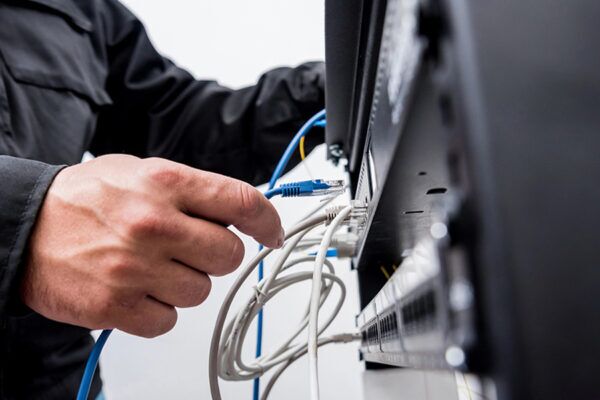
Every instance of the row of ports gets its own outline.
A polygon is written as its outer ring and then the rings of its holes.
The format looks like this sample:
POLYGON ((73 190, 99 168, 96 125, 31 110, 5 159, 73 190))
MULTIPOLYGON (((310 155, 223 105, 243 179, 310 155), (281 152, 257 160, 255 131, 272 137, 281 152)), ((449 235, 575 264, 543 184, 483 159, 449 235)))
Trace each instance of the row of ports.
POLYGON ((406 335, 412 335, 421 333, 435 328, 436 314, 436 308, 435 295, 433 291, 429 290, 406 303, 401 308, 401 324, 394 309, 389 310, 362 328, 362 340, 363 346, 370 346, 397 339, 401 334, 406 335))
POLYGON ((429 290, 402 306, 401 310, 403 326, 403 334, 415 334, 429 330, 435 325, 436 317, 436 306, 435 295, 433 291, 429 290))
POLYGON ((396 312, 392 308, 391 312, 389 312, 384 316, 380 318, 379 322, 380 334, 382 342, 393 340, 399 337, 398 324, 396 312))
POLYGON ((398 339, 399 335, 398 319, 395 310, 391 309, 385 314, 362 328, 362 342, 363 346, 379 346, 380 343, 386 342, 398 339))
POLYGON ((379 338, 377 322, 374 322, 362 329, 362 346, 371 346, 379 343, 379 338))

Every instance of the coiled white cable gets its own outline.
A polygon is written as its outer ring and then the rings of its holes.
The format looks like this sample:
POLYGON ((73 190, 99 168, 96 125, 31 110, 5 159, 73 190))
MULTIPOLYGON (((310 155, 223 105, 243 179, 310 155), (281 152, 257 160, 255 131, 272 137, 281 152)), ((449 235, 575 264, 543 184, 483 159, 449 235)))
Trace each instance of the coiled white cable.
MULTIPOLYGON (((244 363, 241 356, 243 344, 250 324, 256 315, 259 309, 281 291, 297 283, 310 280, 313 272, 307 271, 283 274, 280 273, 296 265, 308 262, 314 262, 315 257, 304 257, 287 263, 281 269, 281 259, 275 267, 276 271, 270 276, 279 276, 270 282, 265 279, 256 286, 256 293, 249 297, 234 319, 227 324, 223 337, 227 339, 220 345, 221 362, 219 375, 222 379, 231 380, 243 380, 252 379, 263 374, 271 368, 286 361, 295 354, 306 347, 306 343, 291 344, 306 327, 308 323, 308 307, 297 326, 286 340, 269 353, 263 355, 249 364, 244 363)), ((341 292, 334 309, 327 320, 318 331, 322 331, 328 327, 339 311, 345 298, 345 288, 342 281, 334 275, 331 263, 326 259, 326 265, 330 272, 323 274, 324 283, 320 298, 321 306, 330 293, 333 284, 337 284, 341 292)))
POLYGON ((264 249, 246 266, 241 271, 224 300, 217 318, 211 343, 209 361, 209 376, 212 400, 221 400, 218 378, 235 381, 252 379, 261 376, 273 367, 280 366, 269 381, 261 399, 266 400, 274 384, 284 370, 293 362, 309 351, 309 345, 305 342, 293 343, 308 324, 314 307, 318 310, 329 296, 334 285, 339 287, 340 295, 331 313, 320 326, 316 325, 316 347, 330 343, 356 340, 360 337, 353 333, 317 338, 334 320, 342 306, 345 298, 345 285, 335 274, 332 264, 324 257, 319 262, 319 256, 307 256, 289 261, 286 261, 307 233, 326 222, 332 221, 324 236, 330 235, 326 245, 324 239, 320 246, 325 248, 325 252, 333 234, 342 221, 350 214, 351 206, 342 209, 343 217, 336 216, 340 208, 306 218, 290 230, 286 237, 287 243, 281 250, 270 275, 261 281, 255 288, 255 293, 248 298, 234 318, 225 324, 226 318, 234 298, 242 285, 261 260, 271 253, 272 249, 264 249), (297 326, 290 335, 274 350, 249 363, 244 362, 241 355, 245 337, 251 322, 257 314, 259 309, 281 291, 297 283, 315 278, 317 266, 319 283, 317 292, 311 291, 311 302, 297 326), (301 264, 315 261, 315 271, 289 272, 291 268, 301 264), (322 271, 323 265, 327 268, 327 272, 322 271))

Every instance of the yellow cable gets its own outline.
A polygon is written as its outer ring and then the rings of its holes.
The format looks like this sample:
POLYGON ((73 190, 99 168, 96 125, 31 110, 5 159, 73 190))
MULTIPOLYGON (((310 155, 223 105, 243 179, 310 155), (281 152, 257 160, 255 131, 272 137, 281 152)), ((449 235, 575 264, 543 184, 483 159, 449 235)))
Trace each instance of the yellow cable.
POLYGON ((305 160, 306 156, 305 151, 305 136, 302 136, 299 143, 299 150, 301 158, 301 164, 303 164, 310 179, 314 181, 314 179, 309 167, 308 166, 307 162, 305 160))
POLYGON ((305 141, 305 136, 302 136, 299 143, 299 148, 301 159, 303 162, 306 157, 305 150, 305 145, 304 147, 305 141))
POLYGON ((385 269, 383 265, 379 267, 381 268, 380 269, 388 281, 390 278, 390 276, 386 269, 385 269))

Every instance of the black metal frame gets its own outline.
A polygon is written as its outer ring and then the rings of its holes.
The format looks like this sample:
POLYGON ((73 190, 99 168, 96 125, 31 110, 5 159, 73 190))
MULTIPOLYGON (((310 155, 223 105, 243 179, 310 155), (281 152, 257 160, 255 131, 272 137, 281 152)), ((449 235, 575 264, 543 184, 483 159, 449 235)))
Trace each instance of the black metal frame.
MULTIPOLYGON (((493 378, 500 399, 600 399, 600 388, 595 379, 600 367, 600 227, 600 44, 600 3, 586 1, 442 0, 420 2, 418 38, 425 47, 410 95, 404 101, 404 117, 400 123, 391 123, 385 90, 377 93, 374 64, 378 66, 374 43, 381 43, 381 2, 353 2, 361 16, 352 20, 360 25, 358 37, 345 43, 352 57, 329 57, 339 42, 330 35, 333 18, 327 18, 327 72, 328 145, 337 145, 350 155, 349 168, 357 198, 368 193, 369 218, 354 265, 358 270, 362 307, 367 305, 387 281, 378 267, 397 265, 420 238, 426 237, 433 221, 440 219, 448 225, 451 239, 441 257, 445 263, 456 250, 466 255, 459 269, 446 264, 445 272, 459 270, 459 278, 469 280, 474 292, 473 318, 454 320, 453 324, 438 327, 453 334, 471 332, 465 369, 493 378), (369 182, 372 175, 378 177, 375 191, 369 182), (331 70, 337 70, 337 78, 331 79, 331 70), (343 69, 353 70, 344 79, 343 69), (371 10, 365 20, 365 7, 371 10)), ((440 296, 447 299, 455 275, 441 276, 440 296)), ((327 0, 327 16, 335 15, 341 4, 327 0)), ((454 312, 444 301, 438 310, 453 319, 454 312)), ((441 357, 444 346, 432 351, 441 357)), ((343 28, 336 37, 345 37, 343 28)))

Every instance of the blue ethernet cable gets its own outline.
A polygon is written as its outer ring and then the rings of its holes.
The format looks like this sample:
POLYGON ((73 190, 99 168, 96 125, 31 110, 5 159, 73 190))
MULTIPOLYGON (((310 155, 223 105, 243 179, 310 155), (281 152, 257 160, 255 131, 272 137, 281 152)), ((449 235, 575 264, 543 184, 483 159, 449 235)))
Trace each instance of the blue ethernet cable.
MULTIPOLYGON (((266 198, 270 199, 275 196, 290 197, 308 196, 319 195, 336 192, 344 189, 342 181, 332 181, 320 180, 296 182, 283 184, 279 187, 274 187, 296 149, 302 137, 314 126, 325 126, 325 110, 322 111, 316 114, 304 124, 294 137, 286 149, 277 166, 273 174, 269 183, 269 189, 264 194, 266 198)), ((100 355, 105 344, 113 329, 107 329, 102 331, 100 336, 96 342, 88 358, 77 396, 77 400, 87 400, 89 395, 91 385, 99 360, 100 355)), ((258 315, 258 322, 256 356, 259 357, 262 352, 262 325, 263 317, 261 308, 258 315)), ((254 379, 254 399, 258 400, 259 394, 259 378, 254 379)), ((262 261, 258 268, 259 281, 263 279, 264 275, 264 267, 262 261)), ((262 251, 262 245, 258 247, 262 251)))
POLYGON ((264 193, 264 196, 268 199, 270 199, 274 197, 282 194, 282 190, 279 186, 278 188, 274 188, 269 190, 264 193))
MULTIPOLYGON (((299 130, 293 138, 284 152, 273 173, 269 182, 268 191, 272 190, 275 186, 277 181, 283 173, 292 156, 296 150, 301 140, 312 128, 318 124, 325 127, 325 119, 326 115, 325 110, 321 110, 308 120, 299 130)), ((258 313, 257 318, 257 326, 256 349, 255 354, 256 358, 260 357, 262 353, 262 341, 263 319, 263 309, 261 308, 258 313)), ((255 378, 253 382, 253 400, 259 400, 260 394, 260 378, 255 378)), ((264 277, 264 263, 261 261, 258 266, 258 281, 260 282, 264 277)), ((259 250, 260 252, 264 246, 260 245, 259 250)))
POLYGON ((265 196, 268 200, 275 196, 288 197, 298 197, 317 196, 342 192, 345 190, 344 183, 342 180, 327 180, 318 179, 314 180, 287 183, 283 184, 276 188, 271 189, 264 193, 265 196))
POLYGON ((323 129, 326 125, 326 121, 327 120, 323 119, 318 121, 312 126, 318 127, 322 127, 323 129))
POLYGON ((293 138, 284 152, 271 177, 268 188, 269 190, 275 187, 276 182, 281 176, 293 154, 296 150, 300 141, 310 130, 314 126, 318 123, 325 123, 325 110, 322 110, 309 119, 300 129, 293 138))
POLYGON ((77 395, 77 400, 87 400, 93 379, 98 363, 100 355, 105 344, 113 329, 107 329, 102 331, 91 352, 87 362, 77 395))

